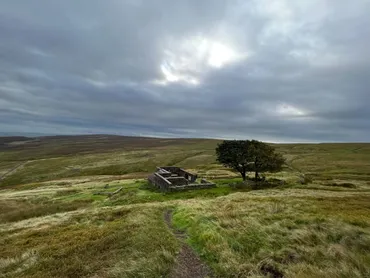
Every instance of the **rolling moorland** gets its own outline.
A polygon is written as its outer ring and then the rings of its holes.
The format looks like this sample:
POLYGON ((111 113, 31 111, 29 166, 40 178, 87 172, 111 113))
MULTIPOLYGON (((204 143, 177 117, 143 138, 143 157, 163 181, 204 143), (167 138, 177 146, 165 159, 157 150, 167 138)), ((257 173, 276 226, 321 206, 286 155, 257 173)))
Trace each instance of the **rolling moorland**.
POLYGON ((182 245, 173 229, 166 224, 165 215, 171 212, 171 225, 184 236, 188 243, 217 277, 370 277, 370 144, 363 143, 343 144, 275 144, 275 148, 284 155, 289 166, 279 173, 267 174, 267 178, 284 180, 279 186, 254 190, 240 184, 241 178, 215 161, 215 148, 220 141, 207 139, 162 139, 96 135, 86 136, 63 136, 32 138, 18 137, 0 137, 0 277, 174 277, 173 272, 182 245), (180 166, 216 183, 216 188, 170 193, 159 193, 146 182, 146 178, 156 167, 166 165, 180 166), (299 182, 301 173, 312 178, 312 183, 303 184, 299 182), (112 196, 96 195, 97 192, 113 192, 122 187, 122 191, 112 196))

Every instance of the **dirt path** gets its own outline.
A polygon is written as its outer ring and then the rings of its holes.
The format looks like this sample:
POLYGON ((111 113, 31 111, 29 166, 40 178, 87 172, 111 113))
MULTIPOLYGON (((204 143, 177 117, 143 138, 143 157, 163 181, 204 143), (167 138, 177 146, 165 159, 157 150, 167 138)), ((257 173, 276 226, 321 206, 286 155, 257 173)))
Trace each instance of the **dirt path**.
POLYGON ((212 273, 208 266, 203 263, 199 257, 189 245, 185 241, 187 237, 185 233, 174 228, 172 224, 172 211, 168 210, 164 214, 164 219, 168 227, 172 230, 174 234, 181 244, 181 248, 179 253, 177 259, 176 263, 169 276, 171 278, 198 278, 213 277, 212 273))
POLYGON ((19 164, 5 173, 1 176, 0 177, 0 183, 1 181, 1 180, 5 178, 5 177, 10 175, 11 174, 12 174, 25 165, 31 161, 25 161, 27 162, 23 162, 19 164))

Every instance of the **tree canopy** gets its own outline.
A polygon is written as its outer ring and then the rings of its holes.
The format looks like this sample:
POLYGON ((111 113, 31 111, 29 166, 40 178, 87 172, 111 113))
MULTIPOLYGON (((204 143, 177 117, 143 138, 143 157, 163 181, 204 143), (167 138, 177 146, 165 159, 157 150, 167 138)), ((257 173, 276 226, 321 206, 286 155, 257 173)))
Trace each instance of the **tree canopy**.
POLYGON ((257 181, 259 173, 268 172, 276 172, 281 170, 285 161, 282 155, 275 152, 275 149, 271 146, 263 142, 255 140, 236 140, 228 141, 229 140, 221 142, 216 149, 217 160, 225 166, 239 172, 244 180, 246 180, 246 172, 255 172, 255 178, 257 181))

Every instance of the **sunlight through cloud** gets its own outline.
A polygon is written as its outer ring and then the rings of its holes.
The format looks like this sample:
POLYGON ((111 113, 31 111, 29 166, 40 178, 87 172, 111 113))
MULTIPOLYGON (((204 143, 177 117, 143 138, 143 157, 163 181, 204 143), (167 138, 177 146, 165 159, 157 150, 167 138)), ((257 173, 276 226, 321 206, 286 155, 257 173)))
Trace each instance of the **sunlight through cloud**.
POLYGON ((281 104, 277 106, 277 110, 276 110, 278 114, 285 116, 302 116, 306 115, 306 113, 300 109, 291 105, 285 104, 281 104))
POLYGON ((202 76, 212 69, 219 69, 234 62, 241 60, 247 56, 239 53, 227 44, 201 36, 195 36, 193 37, 186 38, 180 41, 176 40, 169 40, 168 44, 168 48, 165 49, 162 62, 160 66, 160 71, 164 78, 158 80, 154 80, 154 84, 165 85, 171 83, 180 82, 192 85, 200 85, 202 76))
POLYGON ((226 64, 233 61, 234 60, 238 57, 234 50, 218 42, 213 42, 210 48, 208 63, 210 66, 218 68, 222 67, 226 64))

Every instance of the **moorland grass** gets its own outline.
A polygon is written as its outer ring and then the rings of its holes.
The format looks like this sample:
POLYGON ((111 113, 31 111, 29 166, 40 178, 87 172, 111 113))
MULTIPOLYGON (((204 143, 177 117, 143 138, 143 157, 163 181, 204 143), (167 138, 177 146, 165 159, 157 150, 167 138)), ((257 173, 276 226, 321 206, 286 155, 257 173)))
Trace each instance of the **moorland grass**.
POLYGON ((0 277, 166 277, 174 263, 179 244, 162 219, 165 209, 174 209, 174 224, 187 233, 189 242, 219 277, 370 277, 370 206, 370 144, 279 144, 274 146, 286 157, 289 166, 279 173, 266 174, 267 179, 284 180, 278 187, 253 189, 243 184, 237 174, 216 163, 214 152, 218 140, 168 139, 141 139, 104 136, 86 136, 82 137, 56 137, 37 140, 0 151, 0 172, 4 173, 23 162, 24 165, 4 178, 0 183, 0 277), (174 165, 184 167, 216 183, 216 188, 190 191, 164 193, 156 191, 142 178, 162 165, 174 165), (310 184, 299 184, 301 173, 314 178, 310 184), (112 192, 121 187, 122 191, 111 197, 94 194, 98 192, 112 192))
POLYGON ((26 219, 48 215, 63 212, 71 211, 87 207, 91 204, 92 200, 74 200, 70 202, 63 202, 42 198, 31 200, 24 199, 6 200, 0 200, 0 223, 14 222, 26 219))
POLYGON ((85 277, 89 276, 102 277, 162 277, 168 274, 175 258, 175 254, 179 247, 174 237, 163 222, 162 217, 162 208, 123 208, 106 211, 95 214, 81 214, 60 225, 40 229, 25 231, 15 237, 10 235, 0 237, 0 271, 2 277, 85 277))
POLYGON ((355 197, 317 198, 310 199, 285 196, 283 190, 280 196, 267 198, 263 197, 250 197, 247 193, 243 193, 239 196, 232 195, 189 206, 185 204, 179 206, 174 215, 174 221, 177 227, 186 231, 190 236, 190 242, 193 246, 213 268, 220 277, 262 277, 270 275, 272 277, 369 277, 370 273, 370 197, 359 196, 355 197))

